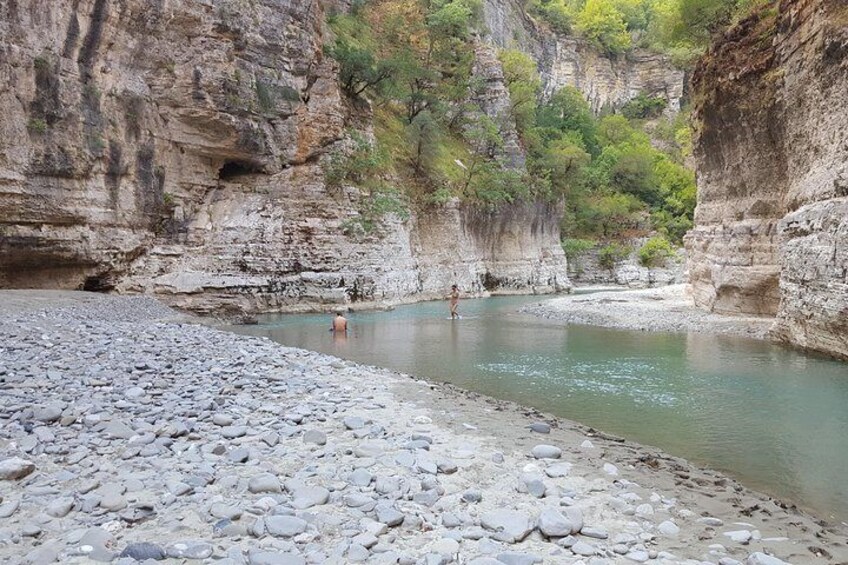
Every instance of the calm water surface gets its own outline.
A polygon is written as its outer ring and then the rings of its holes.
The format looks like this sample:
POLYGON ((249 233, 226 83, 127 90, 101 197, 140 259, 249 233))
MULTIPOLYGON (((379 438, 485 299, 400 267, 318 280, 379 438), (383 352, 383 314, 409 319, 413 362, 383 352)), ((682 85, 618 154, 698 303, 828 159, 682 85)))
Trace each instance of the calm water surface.
POLYGON ((523 304, 539 300, 530 296, 462 301, 460 322, 446 319, 447 303, 424 303, 402 307, 390 312, 360 313, 349 315, 351 333, 347 339, 336 339, 329 333, 330 315, 281 315, 264 317, 259 326, 239 328, 240 332, 266 336, 283 344, 313 350, 453 384, 499 398, 512 400, 665 450, 698 463, 728 472, 749 486, 795 502, 826 518, 848 519, 848 365, 743 338, 694 334, 621 331, 583 326, 562 326, 515 312, 523 304))

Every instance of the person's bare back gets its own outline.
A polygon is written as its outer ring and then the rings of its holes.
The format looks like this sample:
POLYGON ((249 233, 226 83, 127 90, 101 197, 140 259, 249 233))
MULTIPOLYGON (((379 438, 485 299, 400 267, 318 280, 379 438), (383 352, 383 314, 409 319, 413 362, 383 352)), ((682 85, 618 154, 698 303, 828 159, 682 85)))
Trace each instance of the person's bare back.
POLYGON ((332 329, 335 334, 347 334, 347 321, 344 317, 341 312, 338 312, 332 323, 332 329))

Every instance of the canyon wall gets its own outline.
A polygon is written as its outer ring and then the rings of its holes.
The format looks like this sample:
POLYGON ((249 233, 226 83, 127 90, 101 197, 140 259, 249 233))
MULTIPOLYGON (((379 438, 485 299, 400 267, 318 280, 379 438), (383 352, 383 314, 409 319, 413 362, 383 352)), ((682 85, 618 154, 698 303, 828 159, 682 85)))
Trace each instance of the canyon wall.
POLYGON ((387 217, 373 232, 353 234, 347 227, 358 217, 362 197, 356 188, 330 189, 325 185, 321 160, 354 127, 368 132, 368 107, 355 107, 338 91, 336 63, 323 55, 326 6, 316 0, 124 1, 99 0, 29 1, 0 4, 0 106, 4 108, 0 131, 0 286, 156 292, 178 306, 204 312, 315 309, 335 304, 396 302, 415 298, 442 297, 454 282, 469 292, 550 292, 569 288, 560 242, 557 206, 521 202, 492 212, 457 203, 417 210, 410 219, 387 217))
POLYGON ((524 12, 518 0, 485 0, 484 13, 490 40, 499 47, 519 49, 532 54, 538 63, 546 97, 565 86, 574 86, 582 92, 595 112, 618 108, 641 93, 667 99, 667 113, 678 113, 685 95, 686 78, 684 71, 674 68, 666 56, 638 48, 617 57, 606 57, 587 41, 577 36, 567 36, 551 33, 543 22, 536 22, 524 12))
POLYGON ((568 269, 569 279, 576 285, 618 285, 633 288, 649 288, 675 284, 684 284, 688 282, 688 274, 686 270, 686 251, 682 248, 676 250, 675 256, 669 258, 659 265, 649 267, 642 265, 639 259, 639 250, 650 238, 643 237, 626 240, 623 244, 629 251, 624 258, 615 261, 611 267, 602 259, 602 251, 606 244, 601 243, 590 249, 580 252, 568 257, 568 269))
POLYGON ((717 312, 777 315, 773 335, 786 342, 848 359, 848 122, 848 0, 783 0, 777 10, 765 10, 741 23, 712 48, 692 77, 696 123, 695 150, 699 187, 696 226, 687 239, 694 296, 698 305, 717 312))
MULTIPOLYGON (((552 292, 569 288, 565 258, 559 243, 559 208, 549 203, 516 203, 491 210, 457 202, 414 209, 409 219, 389 215, 367 234, 349 229, 361 212, 364 197, 356 187, 330 188, 325 184, 322 163, 356 129, 370 135, 370 109, 365 101, 351 101, 339 91, 336 63, 324 54, 327 10, 346 6, 346 1, 290 0, 19 0, 0 3, 0 208, 0 287, 84 288, 90 290, 157 293, 174 305, 202 312, 245 312, 328 308, 338 304, 372 305, 443 296, 454 282, 468 292, 552 292)), ((478 44, 476 71, 488 84, 481 107, 494 116, 510 106, 495 50, 506 45, 491 8, 499 6, 521 20, 526 36, 515 46, 537 55, 548 90, 569 83, 582 88, 596 108, 625 100, 644 90, 667 92, 674 105, 682 90, 682 74, 667 69, 662 80, 641 69, 639 59, 611 61, 592 53, 588 45, 552 36, 524 15, 514 0, 489 1, 486 10, 491 32, 478 44)), ((505 136, 507 157, 520 168, 524 155, 514 131, 505 136)))

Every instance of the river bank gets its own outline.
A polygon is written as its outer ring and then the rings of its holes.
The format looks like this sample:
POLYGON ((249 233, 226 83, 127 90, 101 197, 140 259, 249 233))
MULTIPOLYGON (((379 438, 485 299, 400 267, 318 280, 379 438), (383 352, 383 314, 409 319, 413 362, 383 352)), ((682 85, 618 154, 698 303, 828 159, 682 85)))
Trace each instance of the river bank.
POLYGON ((682 460, 505 402, 383 370, 181 321, 172 310, 144 297, 2 293, 0 297, 0 477, 0 561, 14 563, 134 562, 149 558, 196 559, 219 563, 535 563, 770 563, 767 553, 791 563, 836 563, 848 560, 844 526, 831 526, 682 460))
POLYGON ((622 290, 582 293, 556 298, 525 307, 521 311, 545 318, 571 323, 642 331, 691 332, 737 335, 758 339, 767 339, 769 329, 774 322, 774 318, 749 316, 729 316, 710 313, 696 307, 687 293, 687 284, 678 284, 664 287, 634 290, 622 290))

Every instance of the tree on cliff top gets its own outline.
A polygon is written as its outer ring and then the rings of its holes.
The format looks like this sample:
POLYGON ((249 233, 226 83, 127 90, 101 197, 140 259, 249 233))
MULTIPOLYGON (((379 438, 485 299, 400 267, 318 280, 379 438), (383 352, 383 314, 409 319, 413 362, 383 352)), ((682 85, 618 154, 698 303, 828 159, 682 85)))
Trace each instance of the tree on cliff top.
POLYGON ((631 47, 631 38, 623 15, 616 7, 612 0, 587 0, 583 8, 578 14, 576 20, 578 30, 599 48, 612 55, 623 53, 631 47))

